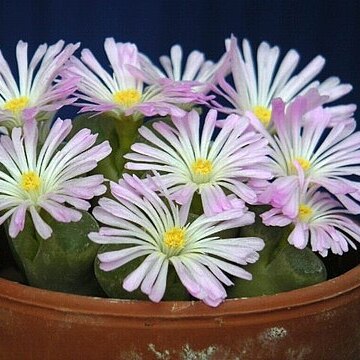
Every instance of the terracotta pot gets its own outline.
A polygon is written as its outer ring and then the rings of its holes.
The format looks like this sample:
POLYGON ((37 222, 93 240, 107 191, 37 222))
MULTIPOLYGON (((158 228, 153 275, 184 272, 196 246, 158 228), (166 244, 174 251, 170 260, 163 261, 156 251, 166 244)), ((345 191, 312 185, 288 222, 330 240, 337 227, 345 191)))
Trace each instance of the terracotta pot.
POLYGON ((271 296, 229 300, 216 309, 210 308, 199 302, 165 302, 158 304, 142 301, 127 301, 95 298, 71 295, 36 289, 0 278, 0 359, 13 360, 66 359, 123 359, 127 360, 150 359, 232 359, 251 360, 255 359, 300 360, 304 359, 327 360, 345 359, 354 360, 360 359, 360 265, 343 275, 315 286, 271 296))

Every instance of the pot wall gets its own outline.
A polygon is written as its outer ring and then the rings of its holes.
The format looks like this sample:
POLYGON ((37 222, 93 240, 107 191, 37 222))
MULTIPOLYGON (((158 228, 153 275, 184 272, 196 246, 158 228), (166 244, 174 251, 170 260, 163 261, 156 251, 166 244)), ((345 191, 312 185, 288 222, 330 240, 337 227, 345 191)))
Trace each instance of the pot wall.
POLYGON ((164 302, 159 304, 137 301, 126 301, 76 296, 37 289, 0 279, 0 359, 17 360, 115 359, 134 360, 144 359, 235 360, 271 359, 282 360, 322 359, 327 360, 360 360, 360 265, 345 274, 336 278, 317 285, 276 295, 245 299, 228 300, 215 310, 199 302, 164 302))

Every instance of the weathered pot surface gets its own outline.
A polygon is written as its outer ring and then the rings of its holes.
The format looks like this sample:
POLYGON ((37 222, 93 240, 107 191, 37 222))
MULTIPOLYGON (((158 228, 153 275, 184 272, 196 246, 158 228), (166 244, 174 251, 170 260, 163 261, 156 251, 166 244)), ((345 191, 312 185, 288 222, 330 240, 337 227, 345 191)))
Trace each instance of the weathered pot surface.
POLYGON ((244 299, 227 300, 215 310, 199 302, 163 302, 158 304, 142 301, 128 301, 71 295, 33 288, 0 278, 0 359, 15 360, 62 359, 123 359, 128 360, 151 359, 202 359, 248 360, 259 359, 295 360, 310 359, 343 359, 356 360, 360 358, 360 265, 342 275, 317 285, 276 295, 244 299))

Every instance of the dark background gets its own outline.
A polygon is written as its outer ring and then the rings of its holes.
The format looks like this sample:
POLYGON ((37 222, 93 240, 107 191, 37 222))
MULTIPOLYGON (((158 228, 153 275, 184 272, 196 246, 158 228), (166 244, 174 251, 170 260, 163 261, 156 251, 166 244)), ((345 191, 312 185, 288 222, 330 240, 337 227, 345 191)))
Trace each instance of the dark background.
POLYGON ((155 62, 161 54, 167 54, 171 45, 179 42, 187 53, 195 48, 204 52, 209 59, 217 60, 224 52, 224 39, 233 33, 240 39, 247 37, 254 47, 265 39, 272 45, 279 45, 283 54, 290 48, 296 48, 303 57, 299 66, 303 66, 319 53, 327 59, 326 67, 318 78, 322 80, 331 75, 338 75, 344 82, 353 84, 354 91, 340 102, 345 103, 360 103, 360 78, 358 50, 360 43, 360 2, 354 1, 262 0, 217 1, 213 0, 124 1, 120 0, 102 1, 71 1, 51 0, 29 1, 0 1, 0 48, 14 71, 15 67, 15 45, 19 39, 30 42, 31 54, 41 42, 53 43, 61 38, 69 42, 81 41, 83 47, 89 47, 104 66, 108 66, 103 51, 103 42, 106 37, 113 36, 118 41, 124 42, 129 41, 136 43, 139 49, 155 62))

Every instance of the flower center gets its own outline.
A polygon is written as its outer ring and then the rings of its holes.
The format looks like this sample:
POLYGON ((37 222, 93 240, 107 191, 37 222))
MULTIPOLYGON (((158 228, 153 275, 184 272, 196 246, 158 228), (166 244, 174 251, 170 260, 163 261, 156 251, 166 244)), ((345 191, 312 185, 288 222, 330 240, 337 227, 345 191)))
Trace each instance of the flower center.
POLYGON ((31 192, 39 189, 41 185, 41 180, 37 173, 33 171, 29 171, 22 174, 20 185, 22 189, 28 192, 31 192))
POLYGON ((28 104, 30 99, 29 98, 25 96, 21 96, 21 97, 16 98, 6 101, 3 107, 3 109, 10 111, 16 114, 22 111, 28 104))
POLYGON ((113 99, 115 103, 126 109, 131 107, 139 103, 141 98, 141 94, 138 90, 134 89, 128 89, 126 90, 122 90, 118 91, 113 94, 113 99))
MULTIPOLYGON (((293 159, 296 160, 305 172, 311 167, 311 165, 310 161, 302 157, 298 157, 293 159)), ((292 163, 290 166, 290 170, 291 174, 297 174, 297 170, 294 164, 292 163)))
POLYGON ((252 110, 252 111, 256 117, 260 120, 265 127, 266 127, 269 125, 271 118, 271 114, 272 114, 271 110, 263 106, 254 106, 252 110))
POLYGON ((192 173, 193 181, 198 184, 200 184, 208 182, 211 175, 213 169, 213 165, 211 161, 207 159, 200 159, 202 158, 198 159, 193 163, 191 167, 192 169, 192 173))
POLYGON ((212 170, 212 166, 213 168, 211 161, 206 159, 197 159, 192 165, 192 167, 194 174, 199 175, 208 175, 212 170))
POLYGON ((309 206, 305 204, 300 204, 298 211, 298 219, 302 222, 306 222, 309 220, 313 213, 313 209, 309 206))
POLYGON ((185 243, 185 232, 184 228, 174 227, 164 233, 164 242, 167 247, 176 250, 180 250, 184 247, 185 243))
POLYGON ((300 157, 301 158, 295 158, 303 169, 305 171, 309 169, 310 168, 310 164, 309 160, 305 159, 300 157))

